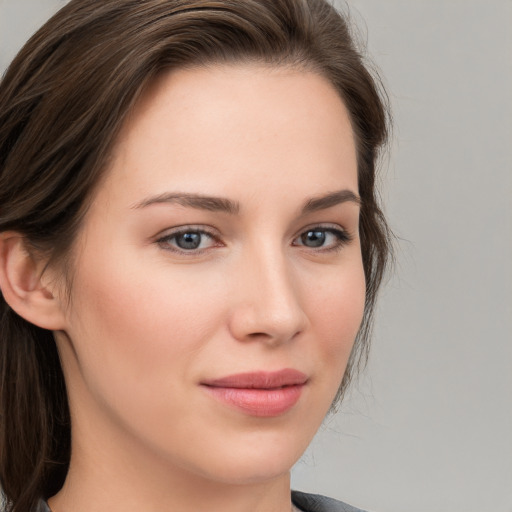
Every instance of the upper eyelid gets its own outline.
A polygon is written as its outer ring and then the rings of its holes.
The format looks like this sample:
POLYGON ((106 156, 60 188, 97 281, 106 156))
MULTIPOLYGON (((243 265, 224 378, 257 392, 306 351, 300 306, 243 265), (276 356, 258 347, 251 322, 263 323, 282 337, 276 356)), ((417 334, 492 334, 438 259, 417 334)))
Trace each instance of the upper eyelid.
POLYGON ((176 228, 169 232, 164 231, 155 237, 155 243, 163 247, 165 243, 166 246, 164 250, 172 252, 179 255, 188 256, 198 255, 207 251, 216 245, 222 243, 219 236, 216 235, 205 229, 199 228, 191 228, 183 225, 182 229, 176 228), (197 233, 208 236, 212 243, 212 247, 200 248, 186 250, 170 243, 170 240, 174 239, 182 234, 188 233, 190 232, 197 233))
POLYGON ((314 223, 300 229, 294 236, 295 238, 308 231, 314 230, 315 229, 329 231, 329 230, 342 232, 348 235, 351 235, 351 231, 347 229, 338 223, 314 223))
POLYGON ((155 239, 168 238, 184 233, 190 232, 194 232, 198 233, 205 234, 214 238, 220 238, 219 232, 212 227, 202 225, 184 225, 180 226, 177 226, 163 230, 153 237, 155 239))
MULTIPOLYGON (((221 237, 217 234, 203 227, 181 226, 182 227, 170 228, 162 231, 152 239, 158 244, 163 244, 167 242, 170 245, 169 241, 183 234, 192 232, 193 233, 197 233, 208 236, 213 244, 222 244, 221 237)), ((209 248, 202 249, 198 249, 186 251, 178 247, 174 250, 177 252, 191 252, 189 253, 206 251, 209 248)))
POLYGON ((319 226, 313 227, 302 230, 298 235, 294 237, 294 240, 301 237, 304 234, 308 232, 317 230, 320 231, 328 232, 336 236, 340 234, 344 236, 348 242, 353 239, 352 233, 345 229, 340 227, 319 226))
MULTIPOLYGON (((182 233, 191 232, 196 232, 206 234, 214 238, 221 238, 222 236, 218 229, 208 225, 190 224, 191 225, 184 224, 184 225, 167 228, 161 231, 153 237, 154 239, 170 237, 174 235, 178 235, 182 233)), ((299 236, 305 232, 315 229, 324 230, 331 230, 340 231, 349 235, 351 234, 350 230, 337 223, 314 223, 303 227, 294 233, 293 238, 299 236)))
MULTIPOLYGON (((224 243, 222 241, 223 236, 217 229, 207 225, 196 225, 192 224, 186 225, 177 226, 163 230, 152 238, 157 242, 162 241, 166 239, 170 239, 181 234, 189 232, 196 232, 207 236, 216 242, 224 243)), ((327 231, 343 233, 350 241, 354 236, 352 232, 344 227, 337 223, 313 223, 313 224, 303 227, 292 236, 292 241, 294 241, 305 233, 315 229, 327 231)))

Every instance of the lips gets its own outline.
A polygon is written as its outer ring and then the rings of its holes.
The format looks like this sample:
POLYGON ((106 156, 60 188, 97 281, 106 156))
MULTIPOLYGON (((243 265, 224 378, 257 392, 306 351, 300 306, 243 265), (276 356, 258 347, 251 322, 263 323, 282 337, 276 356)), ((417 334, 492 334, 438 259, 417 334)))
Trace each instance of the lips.
POLYGON ((255 372, 235 374, 217 379, 209 380, 200 383, 210 396, 227 405, 249 415, 261 417, 269 417, 281 415, 289 410, 297 403, 308 380, 306 374, 294 369, 285 369, 275 372, 255 372))

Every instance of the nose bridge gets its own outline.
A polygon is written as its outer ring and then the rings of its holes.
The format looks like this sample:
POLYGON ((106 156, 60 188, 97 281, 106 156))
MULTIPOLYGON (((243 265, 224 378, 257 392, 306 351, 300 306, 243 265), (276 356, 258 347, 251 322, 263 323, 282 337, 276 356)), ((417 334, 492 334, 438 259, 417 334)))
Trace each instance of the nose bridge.
POLYGON ((287 256, 283 247, 276 243, 259 243, 254 247, 241 255, 239 294, 233 317, 233 326, 236 337, 241 338, 253 338, 257 335, 274 342, 282 342, 292 338, 304 329, 307 319, 301 304, 297 282, 294 282, 292 263, 287 256))

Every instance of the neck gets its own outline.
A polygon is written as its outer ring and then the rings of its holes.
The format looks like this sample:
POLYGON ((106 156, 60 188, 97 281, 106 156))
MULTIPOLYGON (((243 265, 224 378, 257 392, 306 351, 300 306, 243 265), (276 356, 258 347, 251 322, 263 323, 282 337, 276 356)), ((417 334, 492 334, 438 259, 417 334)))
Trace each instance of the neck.
POLYGON ((52 512, 98 512, 106 510, 113 512, 133 512, 143 510, 147 512, 194 512, 198 511, 219 512, 287 512, 292 511, 289 477, 276 482, 247 485, 214 485, 209 482, 196 480, 197 484, 188 485, 181 487, 177 484, 177 480, 170 478, 164 488, 144 482, 124 482, 120 485, 109 478, 107 485, 91 479, 85 482, 77 482, 75 478, 69 478, 61 491, 48 501, 52 512))
MULTIPOLYGON (((53 512, 138 512, 195 512, 199 511, 220 512, 287 512, 292 511, 289 472, 267 478, 255 476, 241 481, 219 481, 211 476, 180 465, 177 461, 166 459, 152 452, 149 447, 140 445, 128 433, 111 435, 108 428, 95 428, 94 431, 72 431, 73 449, 68 475, 62 490, 48 501, 53 512)), ((98 426, 93 420, 88 424, 98 426)), ((75 423, 84 425, 83 421, 75 423)))

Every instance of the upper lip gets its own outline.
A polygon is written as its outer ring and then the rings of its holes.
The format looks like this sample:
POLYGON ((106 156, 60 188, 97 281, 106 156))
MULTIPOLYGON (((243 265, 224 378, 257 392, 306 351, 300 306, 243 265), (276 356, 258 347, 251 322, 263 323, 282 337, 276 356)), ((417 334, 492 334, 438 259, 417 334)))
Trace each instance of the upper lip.
POLYGON ((259 371, 235 374, 216 379, 208 380, 202 382, 203 385, 214 387, 239 388, 272 389, 288 386, 299 385, 304 385, 309 378, 303 373, 294 369, 287 368, 282 370, 271 372, 263 371, 259 371))

